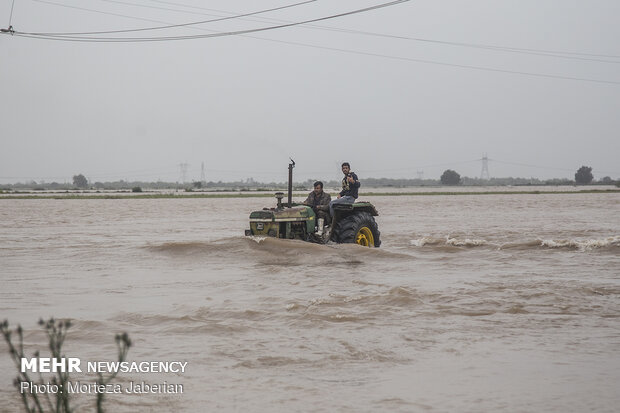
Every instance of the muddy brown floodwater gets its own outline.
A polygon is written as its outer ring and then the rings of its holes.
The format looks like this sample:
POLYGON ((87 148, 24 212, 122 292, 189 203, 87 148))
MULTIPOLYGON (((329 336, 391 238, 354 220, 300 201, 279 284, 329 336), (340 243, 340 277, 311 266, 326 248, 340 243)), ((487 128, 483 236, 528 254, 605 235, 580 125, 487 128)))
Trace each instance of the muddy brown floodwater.
MULTIPOLYGON (((128 361, 187 361, 185 373, 121 373, 116 380, 124 386, 132 382, 183 383, 183 394, 135 394, 107 395, 107 411, 196 411, 465 412, 616 412, 620 400, 620 194, 575 194, 376 196, 369 199, 381 211, 378 220, 383 244, 378 250, 349 245, 317 245, 296 241, 243 237, 250 211, 273 203, 270 198, 230 199, 22 199, 0 200, 0 318, 24 325, 27 352, 44 349, 45 338, 36 322, 41 316, 73 319, 65 346, 66 355, 84 360, 115 360, 114 333, 126 330, 134 342, 128 361)), ((0 343, 0 412, 21 412, 21 402, 11 383, 16 374, 4 342, 0 343)), ((94 395, 79 394, 72 400, 77 408, 94 411, 94 395)), ((86 374, 81 379, 93 381, 95 376, 86 374)))

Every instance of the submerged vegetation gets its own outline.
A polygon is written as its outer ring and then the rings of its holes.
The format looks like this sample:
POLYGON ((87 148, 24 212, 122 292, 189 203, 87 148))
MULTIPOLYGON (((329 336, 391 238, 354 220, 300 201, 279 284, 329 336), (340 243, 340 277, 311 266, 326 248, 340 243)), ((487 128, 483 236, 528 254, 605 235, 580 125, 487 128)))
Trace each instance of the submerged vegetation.
MULTIPOLYGON (((9 328, 9 324, 6 319, 0 325, 0 332, 7 343, 10 355, 15 364, 18 373, 14 381, 14 385, 21 398, 25 411, 29 413, 68 413, 72 412, 69 390, 70 377, 68 372, 56 371, 51 378, 45 380, 40 371, 38 375, 38 379, 29 375, 27 371, 23 371, 21 367, 22 359, 27 358, 24 351, 23 330, 20 324, 14 330, 9 328), (38 386, 57 386, 58 391, 50 396, 50 392, 22 391, 22 383, 29 383, 29 387, 38 386), (17 340, 13 341, 16 335, 17 340)), ((67 358, 62 349, 68 330, 72 325, 71 320, 57 320, 51 318, 46 321, 40 319, 38 324, 44 328, 48 341, 51 358, 58 362, 67 358)), ((118 352, 118 362, 125 361, 131 342, 127 333, 115 335, 118 352)), ((101 373, 97 373, 98 377, 96 381, 96 385, 106 385, 116 376, 117 372, 104 377, 101 373)), ((96 401, 96 408, 98 413, 103 413, 104 392, 97 392, 96 401)), ((38 349, 33 355, 36 360, 41 356, 38 349)))

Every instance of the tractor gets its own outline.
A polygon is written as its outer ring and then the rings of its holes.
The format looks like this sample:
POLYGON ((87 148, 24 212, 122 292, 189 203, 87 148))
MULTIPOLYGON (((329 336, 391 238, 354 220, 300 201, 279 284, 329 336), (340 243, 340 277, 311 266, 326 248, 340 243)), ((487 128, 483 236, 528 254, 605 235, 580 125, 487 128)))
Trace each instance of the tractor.
POLYGON ((330 226, 323 226, 322 219, 318 220, 313 209, 309 206, 292 202, 292 173, 295 163, 292 159, 289 165, 288 196, 288 202, 283 204, 284 193, 280 192, 275 193, 277 204, 275 208, 266 208, 251 212, 249 217, 250 229, 245 231, 245 236, 266 236, 285 239, 295 239, 324 244, 328 242, 345 243, 354 243, 367 247, 379 247, 381 243, 379 229, 374 217, 379 215, 376 209, 370 202, 356 202, 352 204, 334 204, 334 215, 330 226))

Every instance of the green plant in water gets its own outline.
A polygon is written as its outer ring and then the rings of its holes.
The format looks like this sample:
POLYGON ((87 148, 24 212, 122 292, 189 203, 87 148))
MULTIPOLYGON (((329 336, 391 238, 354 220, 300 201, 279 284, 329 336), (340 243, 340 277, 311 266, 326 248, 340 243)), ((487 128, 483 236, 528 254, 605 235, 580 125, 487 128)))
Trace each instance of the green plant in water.
MULTIPOLYGON (((120 334, 116 334, 115 339, 117 345, 118 353, 118 361, 121 362, 125 361, 131 342, 127 333, 120 334)), ((97 381, 97 385, 103 385, 105 386, 112 381, 111 380, 115 378, 118 373, 118 369, 105 378, 101 372, 97 373, 98 377, 97 381)), ((98 413, 104 412, 102 405, 105 393, 103 392, 98 392, 96 404, 98 413)))
MULTIPOLYGON (((54 394, 54 401, 47 392, 40 394, 36 392, 21 392, 21 382, 31 382, 37 385, 44 385, 44 379, 40 371, 36 381, 26 372, 21 371, 21 360, 25 357, 23 343, 23 330, 20 324, 13 330, 9 328, 8 320, 4 320, 0 325, 0 330, 9 348, 9 353, 16 366, 18 373, 14 383, 23 403, 25 410, 29 413, 70 413, 74 410, 70 407, 69 386, 69 373, 57 371, 48 383, 58 387, 59 391, 54 394), (13 333, 17 335, 17 343, 13 342, 13 333)), ((68 331, 72 324, 70 320, 57 320, 51 318, 46 321, 40 319, 38 324, 43 327, 46 333, 51 356, 59 362, 67 358, 62 352, 62 347, 68 331)), ((115 340, 117 345, 119 362, 125 361, 131 342, 127 333, 115 335, 115 340)), ((99 373, 96 385, 106 385, 118 374, 115 372, 106 377, 99 373)), ((97 413, 103 413, 104 392, 98 392, 96 402, 97 413)), ((34 357, 39 358, 40 353, 36 350, 34 357)))

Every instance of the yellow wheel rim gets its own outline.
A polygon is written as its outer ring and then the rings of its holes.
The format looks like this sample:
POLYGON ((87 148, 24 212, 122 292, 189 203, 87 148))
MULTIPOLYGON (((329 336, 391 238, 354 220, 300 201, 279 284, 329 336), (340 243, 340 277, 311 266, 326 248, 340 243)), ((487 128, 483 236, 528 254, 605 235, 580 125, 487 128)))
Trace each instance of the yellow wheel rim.
POLYGON ((374 247, 374 238, 371 230, 367 227, 363 227, 361 228, 360 228, 356 235, 355 239, 355 243, 362 246, 369 247, 374 247))

